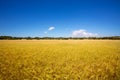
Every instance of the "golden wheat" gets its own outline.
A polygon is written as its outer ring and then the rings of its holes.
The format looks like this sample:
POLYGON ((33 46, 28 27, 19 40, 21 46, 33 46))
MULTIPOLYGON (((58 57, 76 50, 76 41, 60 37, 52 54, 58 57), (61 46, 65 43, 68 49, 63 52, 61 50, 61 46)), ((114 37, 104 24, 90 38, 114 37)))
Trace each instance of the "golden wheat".
POLYGON ((0 80, 120 80, 120 41, 116 40, 112 41, 113 40, 1 40, 0 43, 0 80))

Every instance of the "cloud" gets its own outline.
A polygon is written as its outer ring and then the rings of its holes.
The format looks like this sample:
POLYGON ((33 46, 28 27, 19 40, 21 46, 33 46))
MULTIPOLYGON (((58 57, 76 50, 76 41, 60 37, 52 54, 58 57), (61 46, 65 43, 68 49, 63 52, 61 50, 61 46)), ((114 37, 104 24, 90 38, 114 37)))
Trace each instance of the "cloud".
POLYGON ((51 31, 55 29, 55 27, 49 27, 47 31, 44 32, 44 34, 50 33, 48 32, 51 31))
POLYGON ((97 37, 99 35, 96 33, 92 33, 85 31, 87 30, 81 29, 80 30, 76 30, 72 32, 72 37, 97 37))
POLYGON ((49 27, 48 31, 49 30, 50 31, 55 29, 55 27, 49 27))
POLYGON ((47 34, 46 30, 44 33, 47 34))

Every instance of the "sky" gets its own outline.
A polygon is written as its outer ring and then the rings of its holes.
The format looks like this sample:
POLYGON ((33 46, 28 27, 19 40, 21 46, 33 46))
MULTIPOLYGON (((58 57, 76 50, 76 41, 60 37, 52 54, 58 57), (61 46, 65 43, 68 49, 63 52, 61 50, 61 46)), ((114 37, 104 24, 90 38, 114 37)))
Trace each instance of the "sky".
POLYGON ((36 37, 34 36, 41 37, 80 37, 107 36, 120 36, 120 0, 0 0, 0 35, 27 37, 27 36, 36 37))

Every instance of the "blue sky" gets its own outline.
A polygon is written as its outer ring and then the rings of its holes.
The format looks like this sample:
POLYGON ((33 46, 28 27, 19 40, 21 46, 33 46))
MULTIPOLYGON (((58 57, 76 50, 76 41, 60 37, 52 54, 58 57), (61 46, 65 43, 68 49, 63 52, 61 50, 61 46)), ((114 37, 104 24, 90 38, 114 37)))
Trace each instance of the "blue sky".
POLYGON ((119 35, 120 37, 120 0, 0 0, 0 35, 20 36, 30 36, 32 37, 37 36, 41 37, 45 36, 60 37, 60 36, 65 37, 74 36, 72 37, 91 36, 117 36, 119 35), (51 26, 53 29, 50 30, 51 26))

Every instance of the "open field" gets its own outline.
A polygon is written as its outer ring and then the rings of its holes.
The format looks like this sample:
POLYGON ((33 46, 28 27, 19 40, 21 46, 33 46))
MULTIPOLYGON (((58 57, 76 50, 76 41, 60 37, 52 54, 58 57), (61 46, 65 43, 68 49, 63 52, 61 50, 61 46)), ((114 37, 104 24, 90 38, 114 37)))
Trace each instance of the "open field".
POLYGON ((120 41, 118 40, 69 40, 1 40, 0 43, 0 80, 120 80, 120 41))

